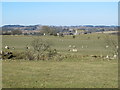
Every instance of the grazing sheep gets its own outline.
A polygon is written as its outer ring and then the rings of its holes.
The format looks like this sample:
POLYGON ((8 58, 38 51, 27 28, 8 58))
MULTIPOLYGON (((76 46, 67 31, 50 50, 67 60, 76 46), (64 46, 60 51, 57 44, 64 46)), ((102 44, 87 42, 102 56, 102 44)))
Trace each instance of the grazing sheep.
POLYGON ((109 57, 107 54, 106 58, 108 59, 109 57))
POLYGON ((43 35, 45 36, 47 34, 44 33, 43 35))
POLYGON ((0 51, 1 56, 3 54, 5 53, 2 51, 0 51))
POLYGON ((116 46, 117 49, 120 47, 116 46))
POLYGON ((69 49, 67 50, 71 52, 72 50, 73 49, 69 49))
POLYGON ((106 48, 110 47, 108 46, 107 44, 106 48))
POLYGON ((5 49, 10 49, 9 46, 5 46, 5 49))
POLYGON ((78 50, 77 49, 73 49, 73 52, 77 52, 78 50))
POLYGON ((115 58, 117 58, 117 55, 112 56, 115 58))
POLYGON ((27 46, 26 49, 30 49, 31 48, 27 46))
POLYGON ((57 33, 57 37, 58 36, 61 34, 57 33))

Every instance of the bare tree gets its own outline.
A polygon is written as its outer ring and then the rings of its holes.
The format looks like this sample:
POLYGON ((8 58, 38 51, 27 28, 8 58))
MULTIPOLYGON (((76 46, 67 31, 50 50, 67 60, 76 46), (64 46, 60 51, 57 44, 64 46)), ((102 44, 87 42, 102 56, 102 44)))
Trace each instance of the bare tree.
POLYGON ((43 57, 45 56, 45 52, 50 48, 50 44, 46 41, 41 40, 43 39, 38 38, 36 39, 34 39, 31 44, 33 48, 36 55, 37 60, 39 60, 43 57))

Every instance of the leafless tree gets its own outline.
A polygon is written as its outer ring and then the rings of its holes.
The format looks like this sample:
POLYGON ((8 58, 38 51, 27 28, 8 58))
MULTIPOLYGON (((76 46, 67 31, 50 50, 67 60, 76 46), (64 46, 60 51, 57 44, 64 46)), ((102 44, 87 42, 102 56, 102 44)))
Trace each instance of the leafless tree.
POLYGON ((50 44, 46 41, 41 39, 42 38, 36 38, 38 39, 34 39, 31 44, 33 48, 36 55, 37 60, 40 60, 41 58, 41 57, 45 56, 45 52, 50 48, 50 44))

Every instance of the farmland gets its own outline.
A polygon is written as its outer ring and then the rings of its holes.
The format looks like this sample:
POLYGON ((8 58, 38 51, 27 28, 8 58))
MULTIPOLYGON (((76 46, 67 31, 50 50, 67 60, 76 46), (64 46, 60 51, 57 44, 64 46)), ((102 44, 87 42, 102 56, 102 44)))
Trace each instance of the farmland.
MULTIPOLYGON (((11 47, 15 47, 15 51, 24 51, 26 46, 27 45, 31 47, 32 50, 31 43, 31 41, 35 38, 41 38, 41 39, 49 41, 51 45, 51 47, 56 49, 60 52, 64 53, 71 53, 69 52, 68 52, 69 46, 69 45, 74 46, 72 45, 76 46, 76 47, 78 50, 78 52, 74 54, 78 54, 87 55, 94 54, 101 55, 99 54, 107 55, 108 53, 111 49, 112 48, 107 49, 105 48, 106 44, 105 43, 106 41, 104 40, 105 36, 104 34, 90 34, 86 35, 81 35, 77 36, 74 40, 72 37, 72 36, 59 37, 55 36, 38 36, 40 37, 36 36, 3 36, 2 38, 2 42, 3 50, 6 45, 7 45, 11 47), (100 36, 100 39, 97 38, 100 36), (83 45, 83 49, 82 47, 83 45), (87 49, 86 47, 87 45, 87 49)), ((117 40, 117 36, 113 35, 112 35, 111 39, 112 37, 116 42, 117 40)))
MULTIPOLYGON (((10 48, 10 51, 17 52, 22 52, 26 50, 25 48, 27 44, 29 46, 32 51, 34 49, 31 45, 32 40, 36 38, 41 38, 41 39, 49 41, 51 48, 56 49, 60 54, 64 56, 65 54, 68 58, 65 58, 61 61, 56 61, 52 60, 46 61, 39 60, 39 61, 35 60, 31 61, 25 60, 10 60, 12 59, 2 61, 3 71, 3 88, 54 88, 117 88, 118 86, 118 64, 117 59, 111 59, 113 60, 105 59, 106 54, 112 56, 111 51, 112 51, 111 47, 107 48, 105 48, 106 45, 104 37, 106 35, 102 34, 98 34, 94 33, 92 34, 82 35, 78 35, 74 38, 71 36, 60 37, 56 36, 21 36, 23 35, 19 36, 12 35, 14 36, 7 35, 9 36, 2 36, 2 44, 3 50, 5 50, 4 48, 7 44, 10 48), (69 45, 73 46, 77 46, 76 47, 78 51, 74 52, 68 51, 69 49, 69 45), (91 55, 101 56, 101 55, 105 57, 103 58, 99 57, 97 58, 91 57, 91 55), (12 51, 11 47, 15 47, 14 51, 13 49, 12 51), (100 37, 99 39, 97 38, 100 37)), ((113 35, 111 35, 111 39, 112 37, 116 42, 117 40, 117 36, 113 35)))

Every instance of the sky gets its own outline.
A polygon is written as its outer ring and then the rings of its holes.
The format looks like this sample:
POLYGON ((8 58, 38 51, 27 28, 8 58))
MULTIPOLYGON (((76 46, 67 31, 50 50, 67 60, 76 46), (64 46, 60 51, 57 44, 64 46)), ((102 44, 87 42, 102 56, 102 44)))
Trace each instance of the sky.
POLYGON ((60 26, 60 25, 64 26, 77 25, 117 25, 118 23, 118 3, 116 2, 3 2, 2 5, 2 23, 3 25, 12 24, 19 25, 17 24, 24 25, 34 25, 38 24, 45 25, 56 25, 60 26))

